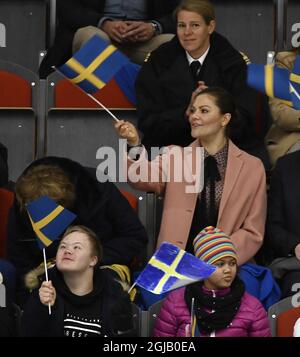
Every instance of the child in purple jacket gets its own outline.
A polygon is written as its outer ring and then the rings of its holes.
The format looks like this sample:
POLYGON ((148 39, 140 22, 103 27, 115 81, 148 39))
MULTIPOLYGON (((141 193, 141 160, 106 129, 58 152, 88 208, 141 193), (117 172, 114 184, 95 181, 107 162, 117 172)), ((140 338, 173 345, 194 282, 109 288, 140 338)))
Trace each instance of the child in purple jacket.
POLYGON ((213 275, 202 282, 198 282, 176 290, 170 293, 164 302, 154 328, 154 336, 165 337, 185 337, 189 336, 226 337, 267 337, 271 336, 267 315, 261 303, 254 297, 246 292, 243 283, 237 276, 237 255, 234 245, 228 236, 217 228, 209 226, 202 230, 193 241, 195 256, 204 261, 217 267, 213 275), (191 308, 193 304, 193 319, 195 323, 191 325, 191 308))

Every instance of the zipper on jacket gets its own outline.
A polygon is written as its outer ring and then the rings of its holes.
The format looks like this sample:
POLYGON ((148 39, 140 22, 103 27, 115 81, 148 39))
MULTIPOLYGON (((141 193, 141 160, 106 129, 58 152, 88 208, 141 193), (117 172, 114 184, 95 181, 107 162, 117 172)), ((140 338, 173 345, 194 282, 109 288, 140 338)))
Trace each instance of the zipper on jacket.
MULTIPOLYGON (((215 337, 215 331, 213 331, 210 333, 210 337, 215 337)), ((216 297, 216 293, 215 290, 212 290, 213 299, 214 298, 216 297)), ((211 313, 214 313, 215 311, 216 310, 212 310, 211 313)))

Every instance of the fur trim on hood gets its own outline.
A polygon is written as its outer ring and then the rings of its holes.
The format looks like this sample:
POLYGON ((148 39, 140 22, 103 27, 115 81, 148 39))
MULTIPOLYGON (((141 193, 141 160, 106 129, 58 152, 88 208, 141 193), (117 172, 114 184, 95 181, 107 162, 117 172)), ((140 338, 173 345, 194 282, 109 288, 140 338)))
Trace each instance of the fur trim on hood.
MULTIPOLYGON (((44 262, 37 267, 25 275, 25 285, 27 289, 32 290, 38 288, 40 284, 40 280, 39 277, 45 274, 45 269, 44 262)), ((49 260, 47 263, 47 269, 53 268, 55 265, 55 261, 53 260, 49 260)))
MULTIPOLYGON (((124 291, 128 292, 130 288, 131 281, 130 280, 130 272, 128 267, 124 265, 113 264, 113 265, 100 266, 100 269, 109 269, 115 272, 119 277, 119 279, 115 279, 122 287, 124 291)), ((25 275, 25 285, 27 289, 32 290, 38 288, 40 285, 41 281, 40 277, 45 275, 45 267, 43 262, 38 267, 34 269, 25 275)), ((55 260, 49 260, 47 263, 47 269, 52 269, 55 265, 55 260)), ((129 294, 130 296, 130 300, 133 301, 135 297, 136 293, 136 289, 132 289, 129 294)))

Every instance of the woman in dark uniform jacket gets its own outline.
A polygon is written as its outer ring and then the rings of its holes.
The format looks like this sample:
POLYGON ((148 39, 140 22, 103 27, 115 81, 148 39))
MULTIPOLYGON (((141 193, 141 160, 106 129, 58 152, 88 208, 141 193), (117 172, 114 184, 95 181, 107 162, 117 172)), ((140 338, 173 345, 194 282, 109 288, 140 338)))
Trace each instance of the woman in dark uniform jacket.
POLYGON ((192 141, 189 123, 185 115, 192 93, 197 88, 197 81, 203 81, 206 87, 217 86, 226 89, 235 99, 239 115, 240 126, 236 132, 232 132, 232 140, 240 148, 253 155, 258 156, 266 162, 266 151, 263 147, 263 142, 256 137, 255 131, 255 124, 257 92, 247 86, 246 80, 247 74, 247 65, 241 54, 231 45, 227 39, 218 33, 214 32, 215 24, 215 18, 213 6, 208 1, 186 0, 176 9, 177 27, 177 36, 169 42, 164 44, 154 51, 142 68, 137 79, 136 86, 138 117, 138 127, 144 135, 143 143, 148 151, 150 147, 158 147, 172 145, 188 146, 192 141), (202 65, 197 78, 193 78, 189 65, 190 61, 199 59, 202 65), (196 23, 198 27, 187 26, 192 22, 196 23), (192 47, 190 39, 193 39, 195 49, 192 47), (200 58, 209 50, 204 60, 200 58))

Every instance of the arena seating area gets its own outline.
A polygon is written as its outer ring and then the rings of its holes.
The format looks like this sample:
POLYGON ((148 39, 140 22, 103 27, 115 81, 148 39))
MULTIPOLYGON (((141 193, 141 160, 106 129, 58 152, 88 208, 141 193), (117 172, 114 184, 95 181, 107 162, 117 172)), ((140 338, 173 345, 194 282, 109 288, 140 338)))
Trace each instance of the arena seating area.
MULTIPOLYGON (((84 166, 95 170, 100 163, 97 157, 97 150, 102 147, 112 147, 119 153, 119 142, 114 130, 112 118, 101 108, 81 91, 58 73, 53 73, 45 80, 39 79, 38 72, 39 63, 54 40, 56 25, 56 0, 11 0, 0 2, 0 141, 8 148, 9 179, 14 183, 22 172, 33 160, 47 155, 62 156, 78 161, 84 166), (15 10, 22 5, 23 12, 15 10), (12 19, 11 13, 17 14, 12 19)), ((271 60, 274 53, 288 48, 293 35, 291 24, 299 22, 300 4, 298 0, 239 0, 215 0, 216 16, 218 20, 217 30, 227 36, 235 47, 248 56, 254 63, 265 63, 271 60)), ((149 236, 149 243, 142 259, 146 262, 154 251, 161 218, 162 201, 152 193, 142 193, 131 188, 127 183, 117 182, 118 187, 136 211, 149 236)), ((117 86, 115 80, 111 80, 103 89, 96 93, 95 97, 111 110, 118 118, 137 124, 136 110, 117 86)), ((300 314, 299 308, 293 308, 290 297, 269 308, 269 317, 273 336, 292 336, 292 325, 300 314), (282 323, 283 313, 289 323, 289 328, 282 323)), ((134 305, 135 328, 139 336, 150 336, 161 302, 158 302, 147 311, 142 311, 140 307, 134 305)), ((6 225, 9 209, 13 200, 13 193, 5 189, 0 189, 0 258, 5 258, 6 234, 6 225)), ((258 109, 256 128, 258 133, 264 132, 264 118, 258 109)))

